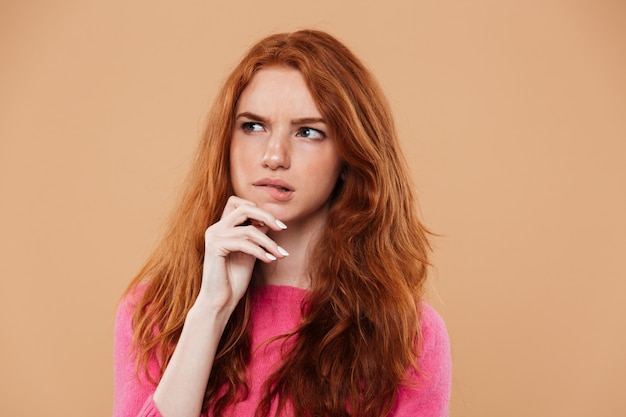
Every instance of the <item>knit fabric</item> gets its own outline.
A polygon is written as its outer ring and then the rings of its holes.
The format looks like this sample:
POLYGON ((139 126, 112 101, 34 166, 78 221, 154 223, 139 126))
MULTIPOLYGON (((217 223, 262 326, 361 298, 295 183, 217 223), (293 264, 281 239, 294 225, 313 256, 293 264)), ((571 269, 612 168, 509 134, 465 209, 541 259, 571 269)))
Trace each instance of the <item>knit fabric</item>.
MULTIPOLYGON (((248 369, 249 395, 245 400, 230 407, 228 416, 253 416, 262 394, 264 381, 281 364, 281 349, 290 348, 289 340, 280 339, 267 343, 269 338, 293 331, 301 322, 301 304, 308 291, 288 286, 262 286, 254 289, 252 296, 252 357, 248 369)), ((419 417, 447 417, 450 392, 451 368, 449 340, 445 326, 440 316, 428 305, 424 303, 420 321, 423 339, 418 358, 419 373, 413 370, 407 372, 408 386, 400 387, 396 401, 388 417, 414 416, 419 417)), ((162 417, 151 398, 156 386, 144 376, 144 371, 136 372, 136 353, 133 348, 131 323, 136 299, 142 294, 140 289, 124 298, 118 308, 115 325, 114 358, 114 398, 113 417, 162 417)), ((151 359, 148 365, 149 372, 154 380, 158 381, 160 367, 156 359, 151 359)), ((293 416, 288 408, 282 415, 288 417, 293 416)))

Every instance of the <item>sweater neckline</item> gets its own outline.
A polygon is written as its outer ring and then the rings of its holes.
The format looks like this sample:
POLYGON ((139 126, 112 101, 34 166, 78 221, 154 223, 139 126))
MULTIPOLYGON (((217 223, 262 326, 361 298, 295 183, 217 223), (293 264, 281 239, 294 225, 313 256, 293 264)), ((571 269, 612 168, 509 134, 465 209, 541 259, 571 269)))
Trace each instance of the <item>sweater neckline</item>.
POLYGON ((265 285, 253 287, 251 293, 253 299, 260 301, 264 300, 279 301, 288 301, 300 303, 311 292, 308 290, 286 285, 273 285, 265 285))

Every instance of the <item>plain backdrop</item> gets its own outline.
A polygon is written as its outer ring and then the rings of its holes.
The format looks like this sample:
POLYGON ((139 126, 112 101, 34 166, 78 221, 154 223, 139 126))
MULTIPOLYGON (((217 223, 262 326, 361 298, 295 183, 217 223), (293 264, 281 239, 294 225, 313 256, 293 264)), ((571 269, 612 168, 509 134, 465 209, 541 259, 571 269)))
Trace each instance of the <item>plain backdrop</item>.
POLYGON ((270 33, 310 27, 328 31, 344 41, 377 76, 391 103, 418 192, 423 219, 437 235, 427 298, 446 320, 452 343, 453 375, 451 415, 455 417, 625 416, 626 334, 626 2, 620 0, 521 0, 253 1, 15 1, 0 0, 0 416, 6 417, 55 416, 63 417, 110 416, 112 404, 112 346, 114 314, 119 297, 156 242, 186 172, 212 98, 229 71, 252 43, 270 33))

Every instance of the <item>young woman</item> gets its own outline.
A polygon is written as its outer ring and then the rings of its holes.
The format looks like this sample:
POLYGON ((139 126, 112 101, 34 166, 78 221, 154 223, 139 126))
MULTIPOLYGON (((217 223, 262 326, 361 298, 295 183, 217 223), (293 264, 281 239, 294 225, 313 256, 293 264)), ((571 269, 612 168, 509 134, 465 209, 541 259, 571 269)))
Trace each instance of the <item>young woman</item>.
POLYGON ((429 247, 425 230, 418 219, 409 173, 401 154, 389 108, 374 78, 345 46, 326 33, 307 30, 271 36, 254 45, 229 77, 215 103, 180 203, 160 244, 128 288, 117 312, 115 335, 115 385, 114 416, 363 416, 447 416, 450 385, 450 363, 448 335, 439 316, 422 301, 429 247))

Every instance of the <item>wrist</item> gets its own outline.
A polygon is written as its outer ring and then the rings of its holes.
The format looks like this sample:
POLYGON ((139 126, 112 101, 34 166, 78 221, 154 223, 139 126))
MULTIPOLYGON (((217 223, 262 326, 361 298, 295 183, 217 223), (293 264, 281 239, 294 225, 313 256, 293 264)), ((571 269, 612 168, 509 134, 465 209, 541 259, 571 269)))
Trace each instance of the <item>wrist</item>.
POLYGON ((199 297, 191 307, 187 314, 186 321, 192 320, 193 321, 198 321, 204 323, 211 323, 223 330, 233 310, 227 306, 217 306, 209 302, 204 300, 199 297))

